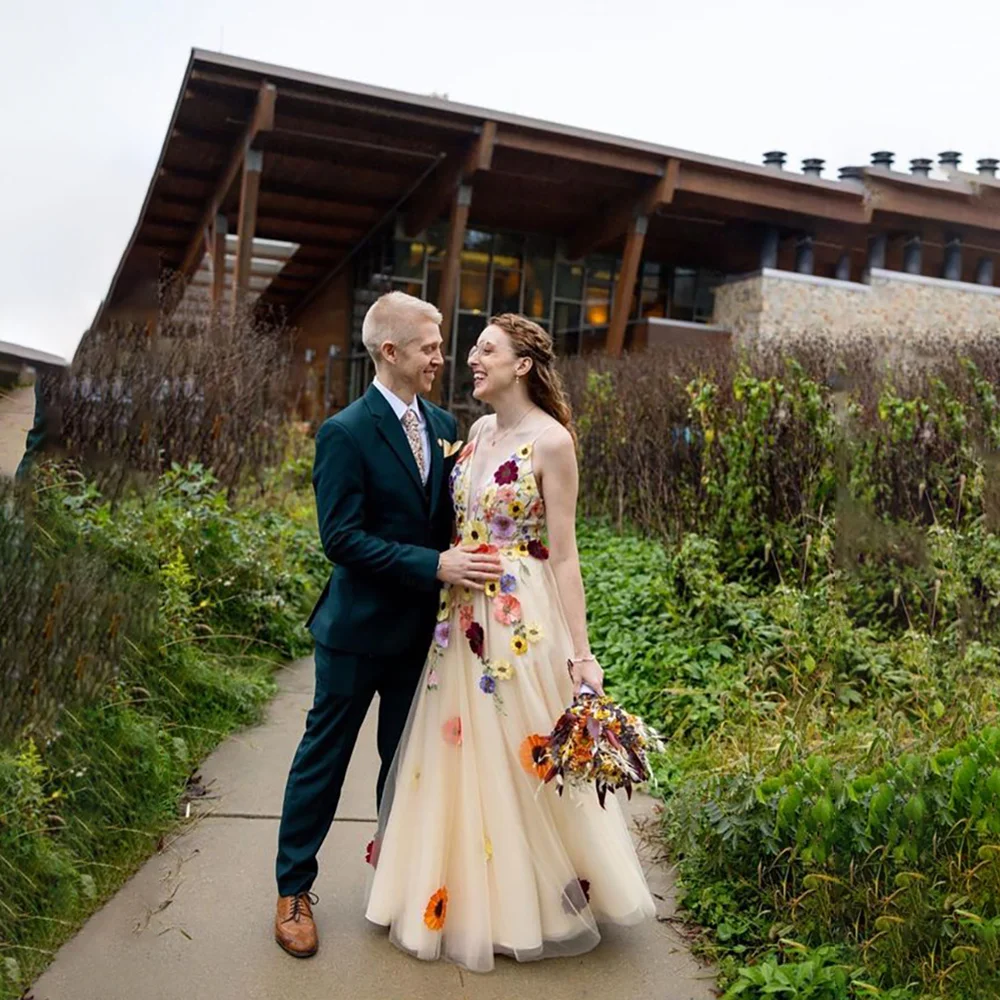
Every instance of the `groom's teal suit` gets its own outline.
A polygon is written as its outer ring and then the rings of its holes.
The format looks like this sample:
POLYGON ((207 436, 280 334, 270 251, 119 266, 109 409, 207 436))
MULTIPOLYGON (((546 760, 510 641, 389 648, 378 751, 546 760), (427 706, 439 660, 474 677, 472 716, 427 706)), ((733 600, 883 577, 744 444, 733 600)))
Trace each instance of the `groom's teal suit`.
POLYGON ((376 792, 379 801, 433 635, 440 585, 436 578, 439 553, 448 547, 454 518, 447 480, 456 458, 445 459, 441 444, 456 442, 456 420, 443 410, 420 399, 430 444, 430 469, 425 487, 402 425, 386 398, 373 385, 364 397, 325 422, 317 434, 313 477, 321 541, 334 570, 307 624, 316 641, 316 682, 314 702, 288 778, 280 827, 276 872, 280 896, 308 891, 317 873, 316 855, 332 823, 347 766, 361 726, 376 691, 379 695, 378 746, 382 764, 376 792))

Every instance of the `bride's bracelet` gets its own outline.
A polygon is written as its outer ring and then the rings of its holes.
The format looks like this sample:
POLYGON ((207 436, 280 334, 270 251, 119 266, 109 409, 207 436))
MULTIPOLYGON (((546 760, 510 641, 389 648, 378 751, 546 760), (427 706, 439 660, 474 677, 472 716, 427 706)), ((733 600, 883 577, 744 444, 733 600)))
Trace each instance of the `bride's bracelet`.
POLYGON ((570 658, 570 662, 574 664, 581 664, 587 662, 597 662, 595 657, 592 655, 581 657, 574 657, 570 658))

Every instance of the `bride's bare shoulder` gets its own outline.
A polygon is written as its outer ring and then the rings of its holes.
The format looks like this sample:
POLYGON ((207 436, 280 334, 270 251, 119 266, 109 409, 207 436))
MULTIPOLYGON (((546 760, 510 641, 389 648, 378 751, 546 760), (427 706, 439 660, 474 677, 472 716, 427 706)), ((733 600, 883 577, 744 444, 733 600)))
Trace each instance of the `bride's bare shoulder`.
POLYGON ((541 428, 535 439, 534 447, 539 457, 571 454, 575 453, 575 445, 573 437, 566 427, 553 418, 548 417, 546 425, 541 428))

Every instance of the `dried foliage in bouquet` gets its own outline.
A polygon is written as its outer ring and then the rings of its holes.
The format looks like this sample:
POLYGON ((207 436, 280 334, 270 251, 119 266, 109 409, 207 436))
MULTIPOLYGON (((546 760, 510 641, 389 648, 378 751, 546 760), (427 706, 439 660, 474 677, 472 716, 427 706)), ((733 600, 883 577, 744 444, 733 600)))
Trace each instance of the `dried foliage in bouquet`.
POLYGON ((566 784, 595 786, 600 804, 604 809, 607 792, 624 788, 630 799, 634 785, 650 778, 649 752, 662 752, 663 745, 658 734, 638 717, 627 712, 610 697, 598 695, 586 687, 557 721, 547 741, 542 757, 548 768, 545 777, 546 783, 556 780, 560 796, 566 784))

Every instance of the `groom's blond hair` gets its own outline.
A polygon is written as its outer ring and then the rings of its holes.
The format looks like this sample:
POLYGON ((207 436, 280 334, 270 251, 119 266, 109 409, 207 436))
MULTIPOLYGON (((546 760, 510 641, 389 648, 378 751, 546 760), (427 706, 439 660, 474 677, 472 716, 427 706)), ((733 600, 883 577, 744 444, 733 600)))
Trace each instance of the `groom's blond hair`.
POLYGON ((362 327, 362 342, 377 366, 382 362, 381 346, 386 342, 402 346, 414 336, 414 329, 419 322, 429 320, 438 325, 442 323, 442 313, 430 303, 400 291, 393 291, 380 296, 371 306, 365 316, 362 327))

